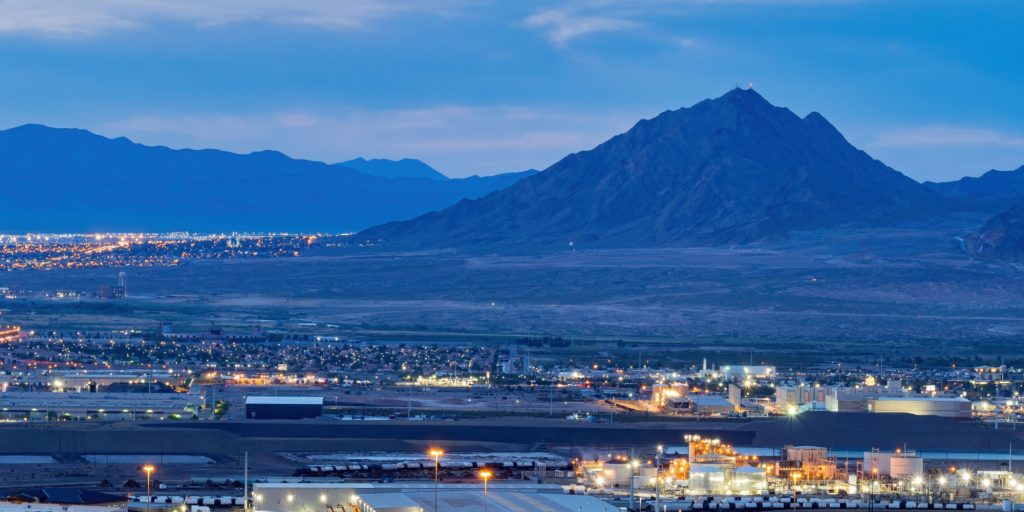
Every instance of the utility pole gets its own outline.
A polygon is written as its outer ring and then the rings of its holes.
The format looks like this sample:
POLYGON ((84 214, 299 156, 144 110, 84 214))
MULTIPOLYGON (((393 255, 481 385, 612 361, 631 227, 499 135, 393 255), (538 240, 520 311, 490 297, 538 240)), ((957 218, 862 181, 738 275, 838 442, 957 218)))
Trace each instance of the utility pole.
POLYGON ((248 453, 247 450, 244 454, 244 479, 243 486, 244 490, 243 511, 248 512, 249 508, 249 487, 248 464, 248 453))
POLYGON ((633 450, 631 448, 630 453, 630 457, 629 464, 630 470, 629 505, 629 509, 632 510, 633 508, 635 492, 635 482, 636 476, 635 474, 637 467, 639 464, 637 460, 634 456, 633 450))

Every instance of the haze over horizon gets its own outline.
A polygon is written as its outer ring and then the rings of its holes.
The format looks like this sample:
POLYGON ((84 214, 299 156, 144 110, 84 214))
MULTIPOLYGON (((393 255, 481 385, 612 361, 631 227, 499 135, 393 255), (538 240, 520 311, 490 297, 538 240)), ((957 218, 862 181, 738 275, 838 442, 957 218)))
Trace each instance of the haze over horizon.
POLYGON ((847 1, 533 2, 509 4, 455 0, 311 2, 289 7, 269 1, 233 2, 96 1, 88 4, 10 0, 0 4, 0 52, 11 78, 0 85, 5 107, 0 115, 0 128, 32 123, 87 129, 111 137, 124 136, 145 144, 238 151, 280 150, 294 157, 338 163, 353 158, 419 158, 451 177, 548 167, 566 154, 590 148, 636 122, 752 82, 760 94, 802 116, 814 110, 828 117, 851 143, 914 179, 939 181, 1024 165, 1024 104, 1016 96, 1024 71, 1009 64, 1024 60, 1024 43, 1017 35, 1022 7, 1012 3, 847 1))

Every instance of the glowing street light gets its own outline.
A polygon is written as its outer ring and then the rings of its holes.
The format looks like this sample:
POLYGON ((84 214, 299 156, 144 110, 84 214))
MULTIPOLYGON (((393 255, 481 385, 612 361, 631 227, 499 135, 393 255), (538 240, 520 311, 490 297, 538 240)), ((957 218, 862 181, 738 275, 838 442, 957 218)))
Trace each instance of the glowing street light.
POLYGON ((493 476, 490 470, 484 469, 479 474, 480 478, 483 479, 484 485, 484 493, 483 508, 484 512, 488 511, 487 510, 488 500, 488 483, 489 479, 493 476))
POLYGON ((152 465, 146 465, 142 467, 142 469, 146 475, 147 502, 146 507, 147 511, 150 507, 150 504, 152 500, 151 495, 151 477, 156 468, 152 465))
POLYGON ((433 457, 435 462, 434 487, 434 510, 436 511, 438 508, 438 495, 439 473, 439 458, 445 454, 441 449, 434 448, 429 451, 429 455, 433 457))

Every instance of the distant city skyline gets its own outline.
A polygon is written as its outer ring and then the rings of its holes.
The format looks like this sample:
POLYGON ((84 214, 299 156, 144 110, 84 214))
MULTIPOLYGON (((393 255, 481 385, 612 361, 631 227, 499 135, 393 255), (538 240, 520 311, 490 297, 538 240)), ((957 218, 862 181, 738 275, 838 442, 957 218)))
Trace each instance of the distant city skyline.
POLYGON ((0 129, 27 123, 83 128, 108 136, 125 136, 145 144, 238 151, 279 150, 297 158, 337 162, 355 158, 419 158, 451 177, 546 167, 570 152, 588 149, 638 121, 751 83, 766 98, 801 115, 820 111, 855 145, 916 180, 946 180, 1024 165, 1024 103, 1018 98, 1024 73, 1024 39, 1018 34, 1024 6, 1009 2, 751 0, 504 2, 450 0, 252 1, 97 0, 93 2, 9 0, 0 3, 0 53, 8 79, 0 81, 0 129))

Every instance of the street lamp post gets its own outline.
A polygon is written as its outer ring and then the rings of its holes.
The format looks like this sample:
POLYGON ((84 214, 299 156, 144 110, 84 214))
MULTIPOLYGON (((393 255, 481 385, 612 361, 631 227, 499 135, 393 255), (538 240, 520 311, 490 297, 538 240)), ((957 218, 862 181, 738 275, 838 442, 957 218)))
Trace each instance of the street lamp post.
POLYGON ((435 448, 429 451, 429 454, 434 458, 435 462, 434 487, 434 512, 437 512, 438 508, 438 496, 439 474, 439 459, 444 453, 442 450, 435 448))
POLYGON ((479 475, 483 480, 484 486, 483 512, 487 512, 488 500, 488 480, 492 477, 492 473, 488 470, 484 469, 486 470, 481 471, 479 475))
POLYGON ((146 482, 147 498, 146 509, 149 510, 151 502, 151 478, 152 474, 155 470, 155 467, 152 465, 146 465, 142 468, 146 475, 146 482))
POLYGON ((792 472, 791 475, 793 482, 793 487, 792 508, 796 509, 797 505, 797 483, 802 475, 798 472, 792 472))
POLYGON ((872 480, 870 486, 870 491, 869 495, 870 497, 869 510, 874 511, 875 492, 874 492, 878 481, 879 467, 871 467, 872 480))
POLYGON ((637 459, 633 459, 629 462, 630 470, 630 493, 629 506, 631 510, 633 507, 635 495, 635 487, 636 471, 639 466, 639 462, 637 459))
POLYGON ((657 511, 660 506, 660 488, 661 484, 660 461, 664 450, 662 445, 657 445, 657 451, 655 457, 656 466, 655 475, 655 480, 656 487, 655 492, 655 511, 657 511))

